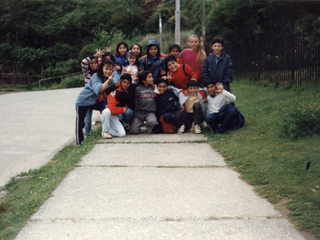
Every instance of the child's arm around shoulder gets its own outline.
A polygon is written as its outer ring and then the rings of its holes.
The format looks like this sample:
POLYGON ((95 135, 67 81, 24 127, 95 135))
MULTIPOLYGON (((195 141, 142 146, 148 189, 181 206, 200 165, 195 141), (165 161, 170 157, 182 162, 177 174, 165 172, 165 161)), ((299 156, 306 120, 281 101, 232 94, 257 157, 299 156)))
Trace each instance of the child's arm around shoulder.
POLYGON ((169 90, 170 88, 177 97, 178 97, 180 92, 182 91, 182 89, 177 88, 173 86, 169 85, 168 88, 169 90))

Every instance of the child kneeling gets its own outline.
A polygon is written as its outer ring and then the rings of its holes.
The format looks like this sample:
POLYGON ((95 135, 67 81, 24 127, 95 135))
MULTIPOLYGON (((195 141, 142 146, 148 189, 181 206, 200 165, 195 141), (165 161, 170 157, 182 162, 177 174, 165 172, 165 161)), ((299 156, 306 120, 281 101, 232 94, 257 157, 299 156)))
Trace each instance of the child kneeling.
POLYGON ((156 98, 156 102, 157 110, 156 114, 158 123, 153 129, 153 133, 174 133, 184 124, 175 117, 175 113, 180 110, 176 103, 179 103, 179 100, 174 90, 178 89, 168 89, 168 80, 159 77, 156 82, 159 93, 156 98), (162 121, 161 119, 162 116, 162 121))
POLYGON ((157 123, 156 114, 155 116, 156 110, 156 106, 154 89, 152 73, 151 71, 144 71, 138 74, 139 85, 135 91, 135 96, 137 103, 136 110, 132 122, 130 126, 130 134, 138 134, 141 132, 141 128, 144 124, 144 120, 146 122, 147 128, 148 133, 151 133, 152 129, 157 123))
POLYGON ((205 91, 199 87, 199 81, 190 80, 187 84, 187 89, 180 92, 179 95, 179 100, 180 104, 183 108, 183 111, 176 112, 175 117, 184 124, 178 129, 178 133, 182 133, 186 131, 190 130, 190 132, 201 133, 201 129, 200 125, 204 120, 204 114, 206 111, 207 100, 205 91))
POLYGON ((245 121, 242 113, 232 104, 236 99, 235 95, 232 94, 224 89, 223 84, 214 79, 209 79, 206 83, 207 89, 206 89, 209 95, 207 98, 208 100, 208 113, 205 118, 205 121, 209 124, 213 131, 218 131, 219 133, 223 133, 227 130, 236 129, 243 127, 245 121))
POLYGON ((111 139, 113 137, 111 136, 123 137, 127 134, 117 115, 125 113, 128 109, 129 108, 125 105, 128 103, 129 99, 129 94, 124 90, 116 90, 108 95, 108 104, 104 110, 103 111, 101 116, 102 128, 102 132, 101 134, 103 138, 107 139, 111 139), (120 107, 122 106, 120 105, 124 106, 126 107, 120 107))

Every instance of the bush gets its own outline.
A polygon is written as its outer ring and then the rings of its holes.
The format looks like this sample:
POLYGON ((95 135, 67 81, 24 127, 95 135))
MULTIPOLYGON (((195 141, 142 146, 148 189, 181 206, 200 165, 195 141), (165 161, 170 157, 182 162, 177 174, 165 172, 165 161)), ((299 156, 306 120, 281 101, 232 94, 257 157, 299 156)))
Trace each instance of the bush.
POLYGON ((84 77, 81 75, 77 75, 79 76, 70 77, 63 79, 59 85, 59 88, 71 88, 80 87, 84 87, 85 83, 84 85, 84 77))
POLYGON ((320 134, 320 111, 319 109, 315 110, 304 110, 306 109, 300 110, 293 111, 289 114, 287 118, 285 118, 283 126, 283 134, 288 138, 297 140, 298 139, 307 136, 311 136, 315 134, 320 134))

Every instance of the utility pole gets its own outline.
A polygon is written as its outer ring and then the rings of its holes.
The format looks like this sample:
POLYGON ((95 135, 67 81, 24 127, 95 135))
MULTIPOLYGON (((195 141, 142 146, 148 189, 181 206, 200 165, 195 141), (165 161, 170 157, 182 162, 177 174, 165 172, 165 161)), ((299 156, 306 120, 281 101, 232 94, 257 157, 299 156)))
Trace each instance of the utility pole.
POLYGON ((175 43, 180 45, 180 0, 176 0, 176 8, 175 21, 176 19, 175 26, 175 43))
POLYGON ((162 51, 162 25, 161 12, 159 14, 159 25, 160 39, 160 54, 162 51))
POLYGON ((208 54, 207 48, 205 40, 205 14, 206 16, 205 11, 205 0, 203 0, 203 8, 202 12, 203 10, 202 19, 202 37, 205 48, 206 53, 208 54))

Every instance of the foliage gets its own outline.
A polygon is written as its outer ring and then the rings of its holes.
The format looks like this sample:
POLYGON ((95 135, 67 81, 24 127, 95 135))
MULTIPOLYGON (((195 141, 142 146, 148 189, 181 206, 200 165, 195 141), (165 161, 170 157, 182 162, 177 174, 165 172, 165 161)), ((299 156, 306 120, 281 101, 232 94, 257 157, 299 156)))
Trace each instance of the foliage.
POLYGON ((207 40, 210 41, 213 37, 218 35, 223 37, 227 42, 234 41, 240 45, 252 42, 264 36, 290 26, 294 23, 297 23, 297 27, 301 30, 305 29, 306 25, 304 25, 302 19, 308 19, 309 23, 316 20, 320 21, 319 17, 319 13, 317 10, 320 6, 319 2, 315 1, 298 1, 254 0, 239 1, 235 0, 219 0, 217 5, 214 5, 207 16, 206 28, 210 29, 207 33, 207 40))
MULTIPOLYGON (((282 130, 285 137, 287 137, 296 140, 306 136, 311 136, 315 134, 320 135, 320 112, 319 108, 320 107, 316 108, 316 102, 309 102, 309 105, 297 109, 291 112, 284 120, 283 125, 282 123, 283 128, 282 130)), ((319 97, 319 93, 317 97, 319 97)), ((300 101, 299 104, 300 106, 300 101)))
POLYGON ((285 90, 281 87, 275 88, 271 86, 266 86, 239 79, 234 81, 231 85, 232 92, 237 96, 236 107, 244 114, 246 122, 243 128, 233 131, 228 131, 223 134, 214 134, 208 129, 205 133, 212 147, 224 156, 228 165, 241 173, 241 178, 254 186, 259 195, 266 198, 273 203, 286 204, 291 219, 295 220, 299 228, 320 235, 320 167, 319 156, 320 152, 319 145, 320 135, 306 136, 297 140, 280 137, 283 127, 282 123, 293 112, 298 112, 307 108, 319 109, 320 105, 319 85, 311 86, 307 84, 304 88, 285 90), (310 169, 306 171, 307 162, 311 162, 310 169))

